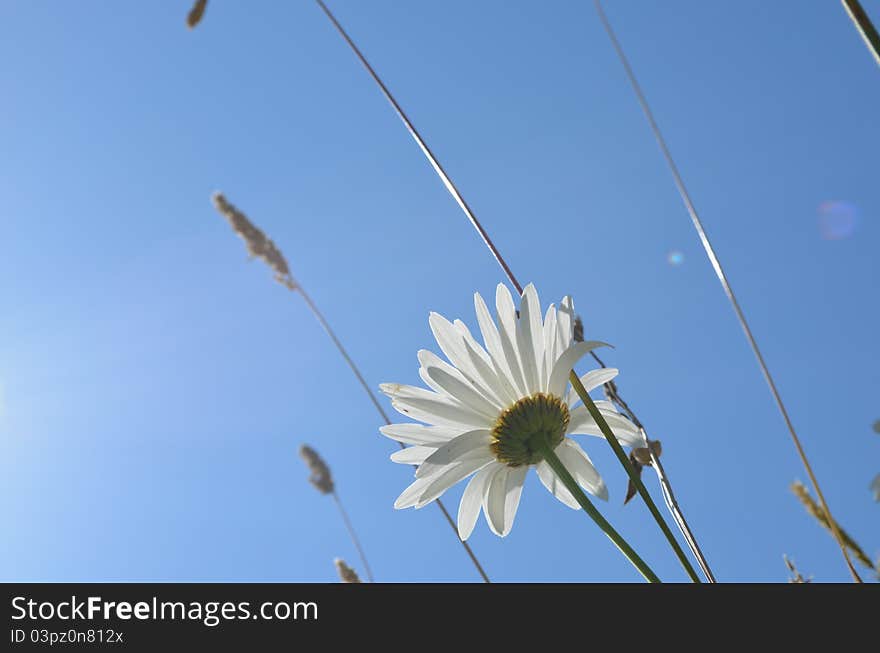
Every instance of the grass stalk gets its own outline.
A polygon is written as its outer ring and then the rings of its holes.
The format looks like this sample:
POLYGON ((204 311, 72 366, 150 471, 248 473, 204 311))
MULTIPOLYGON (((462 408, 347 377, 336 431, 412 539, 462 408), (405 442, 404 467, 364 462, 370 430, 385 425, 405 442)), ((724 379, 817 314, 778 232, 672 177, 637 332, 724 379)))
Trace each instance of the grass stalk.
MULTIPOLYGON (((734 292, 723 269, 717 254, 710 240, 681 175, 632 68, 603 8, 601 0, 594 0, 594 5, 597 13, 621 63, 674 180, 676 187, 694 226, 706 255, 710 262, 751 348, 777 407, 783 419, 799 457, 809 477, 823 509, 830 517, 831 513, 817 479, 776 385, 734 292)), ((855 582, 862 582, 851 561, 843 539, 832 517, 830 522, 834 536, 837 541, 847 566, 855 582)))
POLYGON ((842 0, 842 4, 868 49, 871 53, 876 63, 880 66, 880 36, 867 13, 858 0, 842 0))
POLYGON ((370 582, 375 582, 364 551, 351 521, 341 502, 330 467, 322 457, 311 447, 305 444, 300 447, 299 454, 307 466, 310 472, 309 483, 322 494, 332 496, 351 540, 357 551, 364 567, 370 582))
POLYGON ((355 530, 348 516, 347 512, 344 508, 338 494, 335 490, 332 494, 334 501, 342 517, 343 521, 361 560, 368 579, 371 583, 375 581, 370 567, 365 554, 355 530))
MULTIPOLYGON (((249 220, 247 216, 227 201, 221 193, 215 193, 213 197, 215 208, 228 221, 235 232, 243 239, 250 254, 264 261, 275 272, 275 280, 292 292, 299 294, 346 363, 385 424, 391 424, 391 420, 383 408, 355 362, 350 355, 326 318, 317 305, 301 284, 294 279, 284 256, 269 238, 249 220)), ((457 525, 442 502, 438 499, 435 503, 484 582, 489 583, 489 578, 470 545, 459 537, 457 525)), ((402 443, 398 443, 402 449, 406 447, 402 443)))
MULTIPOLYGON (((833 533, 835 529, 832 525, 832 521, 824 510, 811 497, 807 488, 801 482, 796 482, 791 485, 792 491, 808 512, 823 528, 833 533)), ((835 524, 834 525, 841 536, 846 546, 860 563, 872 571, 880 571, 873 561, 853 538, 842 528, 835 524)))

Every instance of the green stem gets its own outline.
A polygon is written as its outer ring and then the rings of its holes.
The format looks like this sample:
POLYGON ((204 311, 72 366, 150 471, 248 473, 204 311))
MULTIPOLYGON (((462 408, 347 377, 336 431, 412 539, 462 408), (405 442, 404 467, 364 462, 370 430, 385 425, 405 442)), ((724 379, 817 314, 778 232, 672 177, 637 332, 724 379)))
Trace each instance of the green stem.
POLYGON ((548 443, 543 443, 542 452, 544 459, 550 466, 558 477, 584 510, 617 547, 631 562, 647 581, 654 583, 661 582, 651 569, 629 545, 625 540, 598 511, 562 463, 548 443))
POLYGON ((662 516, 625 452, 581 382, 577 374, 573 370, 570 375, 572 386, 597 424, 623 467, 660 528, 664 534, 691 580, 696 583, 701 583, 699 577, 662 516))

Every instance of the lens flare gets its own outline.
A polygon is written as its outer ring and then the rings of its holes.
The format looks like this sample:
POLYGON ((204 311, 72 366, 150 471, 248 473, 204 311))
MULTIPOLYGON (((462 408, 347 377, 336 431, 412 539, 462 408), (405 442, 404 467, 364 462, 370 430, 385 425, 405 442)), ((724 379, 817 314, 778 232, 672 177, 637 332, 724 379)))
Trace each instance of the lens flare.
POLYGON ((818 208, 820 234, 824 240, 839 240, 848 238, 854 233, 859 217, 858 207, 849 202, 836 200, 821 203, 818 208))
POLYGON ((683 253, 678 250, 670 250, 667 255, 667 261, 669 265, 674 266, 679 266, 683 263, 684 257, 683 253))

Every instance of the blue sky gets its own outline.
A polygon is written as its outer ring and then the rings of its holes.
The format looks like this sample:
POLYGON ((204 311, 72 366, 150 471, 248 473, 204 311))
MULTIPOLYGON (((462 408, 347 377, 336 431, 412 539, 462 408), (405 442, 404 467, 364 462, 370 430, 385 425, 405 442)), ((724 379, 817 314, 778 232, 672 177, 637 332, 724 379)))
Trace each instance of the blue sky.
MULTIPOLYGON (((387 460, 396 445, 378 434, 378 417, 300 299, 276 285, 214 212, 209 195, 220 188, 273 238, 372 382, 418 382, 416 350, 434 347, 426 319, 431 309, 474 325, 472 292, 492 293, 502 274, 362 69, 313 3, 210 1, 203 23, 192 33, 183 24, 190 3, 7 2, 0 5, 0 229, 0 529, 0 578, 7 580, 182 580, 333 581, 336 555, 360 566, 331 502, 310 487, 296 448, 305 441, 327 458, 379 581, 469 581, 478 579, 435 507, 401 512, 391 506, 412 472, 387 460)), ((664 463, 719 580, 783 581, 783 552, 819 581, 844 581, 848 576, 832 539, 807 517, 787 488, 805 475, 735 319, 710 269, 613 51, 588 3, 338 1, 330 5, 389 84, 459 185, 521 280, 535 282, 545 304, 571 293, 590 336, 615 344, 606 361, 621 369, 620 390, 664 448, 664 463), (680 266, 666 262, 672 249, 684 255, 680 266)), ((880 73, 837 2, 680 2, 608 2, 607 10, 645 88, 841 524, 875 557, 880 551, 880 519, 867 485, 880 468, 880 441, 870 426, 880 415, 878 268, 880 193, 876 175, 880 73), (826 201, 846 201, 858 210, 858 222, 845 239, 823 239, 818 208, 826 201)), ((470 541, 493 579, 500 581, 635 581, 639 576, 587 519, 556 502, 531 476, 511 535, 501 540, 480 523, 470 541)), ((642 505, 621 506, 626 480, 604 441, 583 439, 612 492, 602 511, 666 581, 685 578, 642 505)), ((446 494, 455 509, 461 486, 446 494)), ((876 19, 880 1, 864 3, 876 19)))

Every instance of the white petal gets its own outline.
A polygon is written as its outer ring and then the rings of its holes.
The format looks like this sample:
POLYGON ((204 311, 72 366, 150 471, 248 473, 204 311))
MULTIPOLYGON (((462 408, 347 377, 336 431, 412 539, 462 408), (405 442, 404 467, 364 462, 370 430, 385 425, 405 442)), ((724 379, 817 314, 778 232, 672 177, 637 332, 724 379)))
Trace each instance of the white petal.
POLYGON ((413 419, 430 424, 453 427, 463 427, 462 430, 478 428, 484 428, 488 425, 486 419, 469 410, 441 401, 411 400, 392 400, 392 407, 398 412, 413 419))
POLYGON ((609 345, 598 341, 575 342, 571 347, 563 351, 554 366, 551 372, 547 390, 548 393, 554 396, 562 398, 566 386, 568 382, 569 376, 574 366, 582 356, 596 348, 609 345))
POLYGON ((442 351, 453 365, 470 381, 474 381, 477 374, 465 352, 462 336, 450 321, 437 313, 432 312, 429 317, 429 325, 442 351))
POLYGON ((474 389, 469 383, 464 382, 447 371, 438 367, 424 367, 426 375, 447 394, 457 400, 476 413, 484 417, 488 422, 492 422, 498 417, 500 409, 491 403, 474 389))
MULTIPOLYGON (((639 447, 645 447, 647 444, 641 431, 625 417, 615 412, 606 411, 600 409, 600 413, 608 424, 622 446, 639 447)), ((570 411, 570 420, 567 434, 583 434, 604 437, 598 425, 590 414, 585 406, 581 405, 570 411)))
POLYGON ((608 493, 604 482, 587 455, 579 445, 569 438, 565 438, 555 451, 563 464, 580 486, 590 493, 604 500, 608 499, 608 493))
POLYGON ((382 384, 379 388, 392 399, 392 406, 399 412, 412 418, 426 423, 447 426, 464 426, 474 428, 483 428, 487 426, 486 418, 447 396, 416 387, 397 384, 382 384))
POLYGON ((525 477, 530 466, 523 465, 522 466, 511 468, 507 476, 505 501, 504 508, 504 529, 502 532, 502 537, 508 535, 512 528, 519 505, 525 477))
MULTIPOLYGON (((493 406, 493 414, 497 414, 507 404, 501 402, 496 398, 496 394, 488 389, 488 384, 481 383, 479 379, 473 381, 468 379, 456 368, 442 359, 431 351, 422 349, 417 353, 421 367, 418 373, 426 385, 438 393, 458 399, 426 374, 426 367, 437 367, 445 371, 459 381, 477 393, 487 402, 493 406)), ((471 356, 470 347, 466 341, 461 341, 465 351, 465 355, 469 356, 474 363, 482 366, 477 370, 481 374, 485 364, 476 353, 471 356)), ((490 370, 489 374, 493 379, 494 375, 490 370)))
POLYGON ((559 345, 559 353, 570 347, 573 341, 573 327, 575 319, 575 315, 573 301, 570 296, 567 296, 561 301, 557 316, 559 345))
POLYGON ((462 337, 464 342, 470 343, 475 352, 482 360, 488 364, 490 359, 489 355, 486 351, 473 336, 466 324, 461 319, 455 319, 453 325, 462 337))
POLYGON ((524 289, 520 306, 520 315, 517 325, 516 335, 519 355, 523 370, 528 392, 532 393, 546 391, 539 378, 541 362, 544 358, 543 349, 543 326, 541 320, 540 306, 537 292, 532 283, 524 289))
POLYGON ((499 283, 496 287, 496 306, 499 329, 509 330, 511 327, 515 326, 515 322, 517 318, 515 305, 509 289, 503 283, 499 283))
POLYGON ((464 341, 466 351, 471 358, 474 366, 478 373, 482 385, 477 388, 483 391, 484 395, 499 411, 516 401, 517 397, 509 381, 495 364, 494 360, 490 358, 488 362, 484 361, 473 350, 470 342, 464 341))
POLYGON ((426 402, 413 400, 401 401, 393 400, 391 405, 394 410, 407 417, 428 424, 456 428, 462 431, 471 430, 475 428, 484 428, 486 425, 483 418, 457 407, 441 403, 426 402))
POLYGON ((594 400, 594 403, 598 409, 599 408, 601 412, 619 413, 619 411, 612 401, 604 400, 594 400))
MULTIPOLYGON (((614 379, 618 374, 619 370, 612 368, 600 368, 591 371, 581 376, 580 380, 587 392, 589 392, 598 387, 614 379)), ((567 402, 570 407, 574 407, 581 400, 574 388, 571 388, 568 393, 567 402)))
POLYGON ((543 387, 547 388, 549 381, 549 377, 557 358, 558 327, 557 326, 557 314, 555 306, 552 303, 548 308, 545 316, 543 329, 544 349, 545 353, 541 375, 541 380, 543 387))
POLYGON ((463 344, 465 351, 477 375, 475 379, 477 389, 482 392, 485 397, 498 408, 501 409, 511 402, 508 391, 499 378, 499 375, 491 357, 475 339, 465 325, 457 319, 454 324, 463 337, 463 344))
POLYGON ((410 446, 393 453, 390 457, 393 462, 404 464, 411 464, 420 465, 423 461, 437 450, 432 447, 416 446, 410 446))
POLYGON ((381 392, 392 399, 402 399, 406 400, 413 399, 438 399, 436 400, 449 399, 441 394, 420 387, 405 384, 389 383, 382 383, 379 387, 381 392))
POLYGON ((431 451, 417 471, 415 476, 418 478, 435 473, 439 467, 444 467, 464 459, 481 458, 492 459, 493 455, 489 447, 492 438, 490 430, 473 430, 465 433, 455 438, 444 445, 431 451))
POLYGON ((542 461, 536 465, 536 470, 543 485, 559 500, 567 506, 576 510, 580 509, 580 505, 559 479, 547 463, 542 461))
POLYGON ((457 523, 459 536, 462 541, 467 540, 472 532, 479 516, 486 484, 498 465, 488 465, 479 471, 472 477, 463 494, 459 507, 457 523))
POLYGON ((430 481, 418 499, 415 508, 421 508, 441 496, 447 489, 478 470, 493 462, 494 458, 469 459, 463 460, 447 467, 440 473, 424 478, 430 481))
POLYGON ((498 316, 499 337, 501 341, 502 349, 506 363, 511 372, 511 380, 516 389, 518 398, 527 396, 532 393, 528 391, 517 351, 517 326, 516 312, 510 292, 504 284, 499 284, 496 291, 496 305, 498 316))
POLYGON ((462 427, 457 428, 441 426, 428 426, 412 423, 401 423, 383 426, 379 429, 382 434, 389 438, 405 444, 436 446, 440 446, 463 432, 462 427))
POLYGON ((504 528, 504 509, 506 497, 506 489, 508 471, 513 468, 505 465, 501 465, 496 469, 487 482, 483 500, 483 510, 486 516, 487 523, 494 534, 501 536, 504 528))
POLYGON ((428 350, 422 349, 417 352, 417 357, 420 364, 420 376, 427 386, 436 392, 448 395, 445 390, 424 373, 424 369, 430 366, 437 367, 445 370, 465 384, 469 383, 466 378, 457 368, 445 361, 436 354, 428 350))
POLYGON ((434 478, 427 478, 417 479, 406 488, 397 499, 394 504, 394 509, 401 509, 414 506, 417 502, 419 497, 427 486, 434 478))
POLYGON ((512 379, 512 375, 505 356, 498 330, 480 293, 475 293, 474 300, 477 317, 480 328, 487 350, 490 355, 493 368, 497 375, 500 387, 504 394, 502 398, 508 403, 514 403, 519 397, 512 379))

